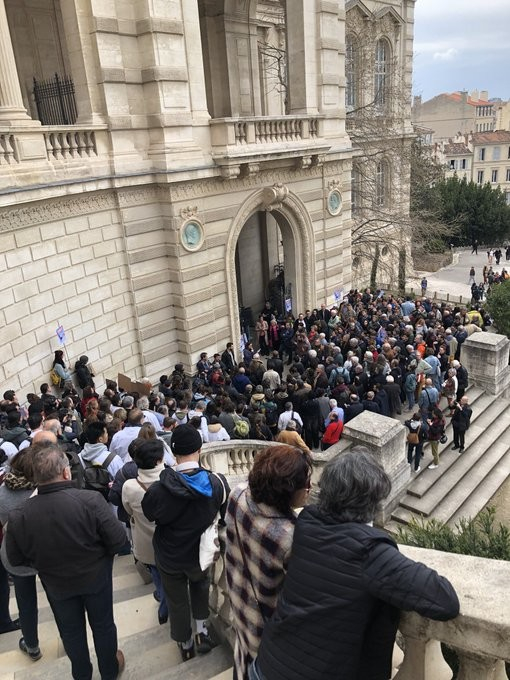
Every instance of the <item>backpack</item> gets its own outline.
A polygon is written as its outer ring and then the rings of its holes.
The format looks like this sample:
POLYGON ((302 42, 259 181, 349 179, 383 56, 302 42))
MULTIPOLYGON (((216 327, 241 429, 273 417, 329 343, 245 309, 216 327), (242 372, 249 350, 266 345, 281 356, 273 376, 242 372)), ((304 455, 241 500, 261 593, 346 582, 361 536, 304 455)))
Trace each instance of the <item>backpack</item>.
POLYGON ((52 368, 49 375, 51 384, 55 386, 60 386, 61 382, 61 378, 60 377, 56 372, 54 368, 52 368))
POLYGON ((87 461, 83 461, 85 465, 83 476, 84 484, 84 488, 88 490, 92 490, 100 492, 107 501, 112 480, 107 468, 116 455, 115 452, 110 452, 106 459, 101 463, 95 463, 87 461))
POLYGON ((237 415, 234 415, 234 434, 236 439, 245 439, 249 437, 250 426, 248 422, 241 418, 237 415))

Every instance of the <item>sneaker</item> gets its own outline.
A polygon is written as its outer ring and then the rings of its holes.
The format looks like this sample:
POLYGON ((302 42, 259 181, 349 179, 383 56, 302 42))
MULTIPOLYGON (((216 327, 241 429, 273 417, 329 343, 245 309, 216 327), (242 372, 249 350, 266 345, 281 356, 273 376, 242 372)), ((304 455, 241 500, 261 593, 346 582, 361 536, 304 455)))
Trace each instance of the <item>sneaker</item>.
POLYGON ((421 466, 417 466, 419 467, 415 469, 414 472, 418 472, 421 471, 421 466))
POLYGON ((437 469, 438 467, 438 465, 434 464, 432 464, 428 466, 428 469, 437 469))
POLYGON ((457 450, 459 447, 457 445, 453 445, 451 448, 451 450, 457 450))
POLYGON ((30 650, 27 646, 24 638, 22 637, 19 641, 19 649, 30 657, 34 662, 42 658, 42 654, 39 647, 30 650))
POLYGON ((183 647, 182 643, 178 643, 178 646, 181 653, 181 657, 183 662, 189 661, 190 660, 195 657, 195 649, 193 644, 190 648, 183 647))
POLYGON ((208 633, 196 633, 195 636, 195 643, 196 649, 199 654, 205 654, 211 651, 216 645, 211 638, 208 633))
POLYGON ((119 677, 123 672, 125 668, 125 658, 122 650, 117 649, 116 656, 118 664, 118 672, 117 677, 119 677))
POLYGON ((459 448, 459 449, 458 453, 461 454, 464 452, 464 448, 459 448))

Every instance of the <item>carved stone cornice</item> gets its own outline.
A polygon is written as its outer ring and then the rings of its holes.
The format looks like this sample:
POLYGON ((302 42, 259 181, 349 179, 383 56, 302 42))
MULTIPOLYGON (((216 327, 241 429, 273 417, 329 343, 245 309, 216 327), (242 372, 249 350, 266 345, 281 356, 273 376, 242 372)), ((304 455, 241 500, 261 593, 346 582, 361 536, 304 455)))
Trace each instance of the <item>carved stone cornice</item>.
POLYGON ((113 192, 97 192, 69 197, 50 198, 21 206, 4 208, 0 208, 0 232, 12 231, 20 228, 47 223, 76 216, 114 209, 116 204, 113 192))

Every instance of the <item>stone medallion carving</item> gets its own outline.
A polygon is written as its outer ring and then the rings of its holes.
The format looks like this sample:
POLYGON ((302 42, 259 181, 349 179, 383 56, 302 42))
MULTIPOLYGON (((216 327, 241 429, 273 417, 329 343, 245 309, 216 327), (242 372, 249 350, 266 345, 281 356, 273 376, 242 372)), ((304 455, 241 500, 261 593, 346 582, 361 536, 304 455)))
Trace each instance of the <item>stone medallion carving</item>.
POLYGON ((327 209, 330 215, 335 216, 341 213, 342 207, 342 196, 340 190, 340 185, 339 181, 335 180, 331 180, 328 184, 329 191, 326 198, 326 203, 327 209))
POLYGON ((180 229, 180 233, 181 243, 186 250, 192 252, 199 250, 203 244, 205 236, 203 224, 197 217, 193 216, 183 222, 180 229))

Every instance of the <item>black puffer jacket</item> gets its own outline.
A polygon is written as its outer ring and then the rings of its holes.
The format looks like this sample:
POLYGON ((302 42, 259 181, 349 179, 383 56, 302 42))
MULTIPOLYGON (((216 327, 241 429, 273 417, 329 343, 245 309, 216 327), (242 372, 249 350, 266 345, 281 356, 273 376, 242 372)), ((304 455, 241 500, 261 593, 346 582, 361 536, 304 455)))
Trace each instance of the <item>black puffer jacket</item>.
POLYGON ((459 603, 455 591, 449 582, 432 570, 403 556, 392 539, 381 530, 360 523, 338 523, 334 518, 321 516, 316 506, 309 506, 302 511, 297 522, 288 572, 275 614, 265 627, 257 661, 264 678, 270 680, 384 680, 390 679, 392 649, 399 618, 399 609, 412 610, 432 619, 447 620, 459 614, 459 603))

